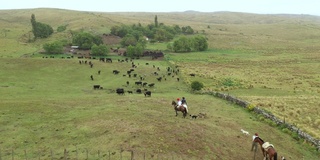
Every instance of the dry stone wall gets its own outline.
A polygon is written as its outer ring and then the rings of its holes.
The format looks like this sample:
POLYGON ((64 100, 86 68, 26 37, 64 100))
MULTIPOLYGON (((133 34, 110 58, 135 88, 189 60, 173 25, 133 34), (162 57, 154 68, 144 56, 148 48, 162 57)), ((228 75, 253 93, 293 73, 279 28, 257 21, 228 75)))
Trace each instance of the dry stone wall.
MULTIPOLYGON (((266 118, 271 120, 277 124, 278 125, 283 125, 287 128, 293 132, 297 133, 299 136, 300 137, 306 140, 312 144, 316 147, 319 152, 320 150, 320 140, 318 139, 313 138, 312 136, 302 131, 298 128, 291 124, 287 123, 282 120, 278 118, 272 114, 265 111, 256 106, 253 110, 255 113, 263 115, 266 118)), ((207 94, 209 94, 219 98, 224 99, 228 101, 236 104, 244 108, 247 108, 250 103, 243 100, 236 98, 238 97, 230 96, 232 95, 216 92, 211 92, 207 94)))

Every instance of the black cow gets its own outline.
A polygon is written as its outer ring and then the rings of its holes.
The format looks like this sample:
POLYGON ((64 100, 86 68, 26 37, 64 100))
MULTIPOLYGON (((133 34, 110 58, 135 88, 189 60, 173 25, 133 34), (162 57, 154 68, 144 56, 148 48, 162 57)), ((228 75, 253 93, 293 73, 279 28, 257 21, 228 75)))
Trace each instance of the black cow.
POLYGON ((93 85, 93 89, 100 89, 100 85, 93 85))
POLYGON ((105 62, 105 58, 100 58, 99 61, 105 62))
POLYGON ((143 87, 147 85, 149 83, 145 82, 142 84, 143 87))
POLYGON ((110 58, 106 58, 106 62, 112 63, 112 59, 110 58))
POLYGON ((121 95, 119 94, 124 95, 124 89, 122 88, 118 88, 117 87, 116 92, 118 95, 121 95))
POLYGON ((119 74, 120 72, 121 71, 115 70, 113 70, 113 74, 119 74))
POLYGON ((155 84, 153 83, 147 85, 150 87, 154 87, 155 84))
POLYGON ((142 93, 142 90, 141 89, 137 89, 136 92, 140 94, 142 93))
POLYGON ((136 85, 142 85, 142 82, 140 81, 135 82, 136 85))
POLYGON ((147 91, 144 93, 145 97, 147 96, 151 97, 151 91, 147 91))
POLYGON ((130 94, 132 94, 134 92, 132 91, 126 91, 130 94))
POLYGON ((160 81, 162 80, 162 77, 158 77, 157 80, 160 81))
POLYGON ((195 77, 195 74, 193 73, 188 75, 191 75, 189 76, 195 77))
POLYGON ((94 80, 93 75, 90 76, 90 77, 92 81, 94 80))

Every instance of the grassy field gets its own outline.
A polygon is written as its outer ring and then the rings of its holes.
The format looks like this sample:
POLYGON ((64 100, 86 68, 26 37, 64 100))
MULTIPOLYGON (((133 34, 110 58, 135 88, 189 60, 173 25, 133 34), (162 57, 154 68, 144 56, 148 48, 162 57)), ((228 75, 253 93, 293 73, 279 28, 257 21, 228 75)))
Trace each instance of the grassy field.
MULTIPOLYGON (((280 118, 285 118, 287 122, 294 124, 316 138, 320 139, 319 98, 320 89, 319 42, 320 29, 318 17, 302 15, 260 15, 240 13, 118 13, 96 13, 46 9, 34 10, 10 10, 0 11, 2 17, 0 25, 1 30, 0 45, 0 124, 0 137, 5 137, 0 143, 0 155, 5 159, 11 158, 13 150, 15 157, 22 157, 48 159, 52 156, 57 159, 63 156, 63 149, 67 149, 70 157, 84 159, 87 151, 91 159, 112 156, 115 160, 122 156, 127 159, 133 150, 137 160, 145 156, 149 159, 222 159, 251 159, 255 153, 250 152, 251 137, 241 134, 240 129, 248 130, 252 134, 257 131, 263 139, 274 144, 279 154, 291 159, 319 159, 319 154, 307 143, 295 140, 291 136, 265 122, 261 122, 259 117, 234 105, 208 95, 197 95, 190 92, 189 84, 195 80, 203 82, 205 86, 204 91, 218 91, 235 95, 271 112, 280 118), (158 21, 170 25, 177 24, 181 26, 190 25, 197 31, 208 36, 210 50, 199 53, 174 53, 166 52, 164 60, 152 61, 148 59, 133 60, 139 66, 134 72, 144 77, 147 83, 156 83, 155 88, 147 88, 153 92, 151 97, 145 97, 141 94, 127 94, 123 96, 116 95, 115 90, 118 86, 133 91, 138 88, 134 83, 138 78, 123 76, 131 67, 131 63, 118 63, 117 59, 125 58, 111 55, 115 63, 103 63, 93 59, 94 67, 79 63, 78 59, 44 58, 38 53, 43 43, 60 39, 70 39, 69 31, 53 35, 48 39, 28 43, 31 27, 29 22, 32 12, 36 15, 37 20, 51 25, 55 28, 68 23, 68 30, 86 30, 95 34, 108 33, 112 25, 140 23, 145 25, 153 22, 154 16, 158 15, 158 21), (176 118, 170 101, 183 96, 187 98, 192 115, 201 112, 208 113, 206 118, 194 120, 181 118, 181 114, 176 118), (158 82, 152 72, 157 71, 152 65, 161 68, 160 75, 166 74, 166 67, 180 66, 180 74, 174 77, 168 76, 166 81, 158 82), (94 84, 102 85, 104 90, 92 90, 94 84), (120 70, 120 75, 111 74, 114 69, 120 70), (197 77, 189 77, 189 73, 195 73, 197 77), (94 76, 94 81, 90 81, 90 75, 94 76), (131 82, 129 86, 125 85, 127 81, 131 82), (181 78, 179 83, 175 77, 181 78), (97 74, 101 69, 101 75, 97 74)), ((166 49, 166 44, 157 44, 148 45, 149 49, 166 49)), ((262 158, 259 150, 257 157, 262 158)))

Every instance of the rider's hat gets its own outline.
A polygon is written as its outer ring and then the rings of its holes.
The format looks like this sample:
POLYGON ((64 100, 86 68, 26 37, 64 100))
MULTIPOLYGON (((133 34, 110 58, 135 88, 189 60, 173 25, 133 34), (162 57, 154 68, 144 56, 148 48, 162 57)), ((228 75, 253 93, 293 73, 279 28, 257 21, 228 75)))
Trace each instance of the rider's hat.
POLYGON ((181 98, 177 98, 178 102, 180 99, 181 98))
POLYGON ((255 133, 255 136, 258 136, 258 133, 255 133))

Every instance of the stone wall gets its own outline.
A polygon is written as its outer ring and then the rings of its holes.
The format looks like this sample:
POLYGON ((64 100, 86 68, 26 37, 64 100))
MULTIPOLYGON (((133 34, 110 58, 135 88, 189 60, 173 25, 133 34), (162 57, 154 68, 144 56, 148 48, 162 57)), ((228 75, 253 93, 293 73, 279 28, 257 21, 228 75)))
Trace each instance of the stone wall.
MULTIPOLYGON (((312 136, 302 131, 298 128, 290 124, 283 121, 272 114, 265 111, 256 106, 253 110, 255 113, 263 115, 266 118, 271 120, 277 124, 278 125, 283 125, 287 128, 293 132, 296 132, 299 136, 312 144, 316 147, 319 152, 320 150, 320 140, 318 139, 313 138, 312 136)), ((207 94, 209 94, 219 98, 224 99, 228 101, 236 104, 244 108, 247 108, 250 103, 243 100, 237 98, 228 94, 225 94, 217 92, 211 92, 207 94)))

